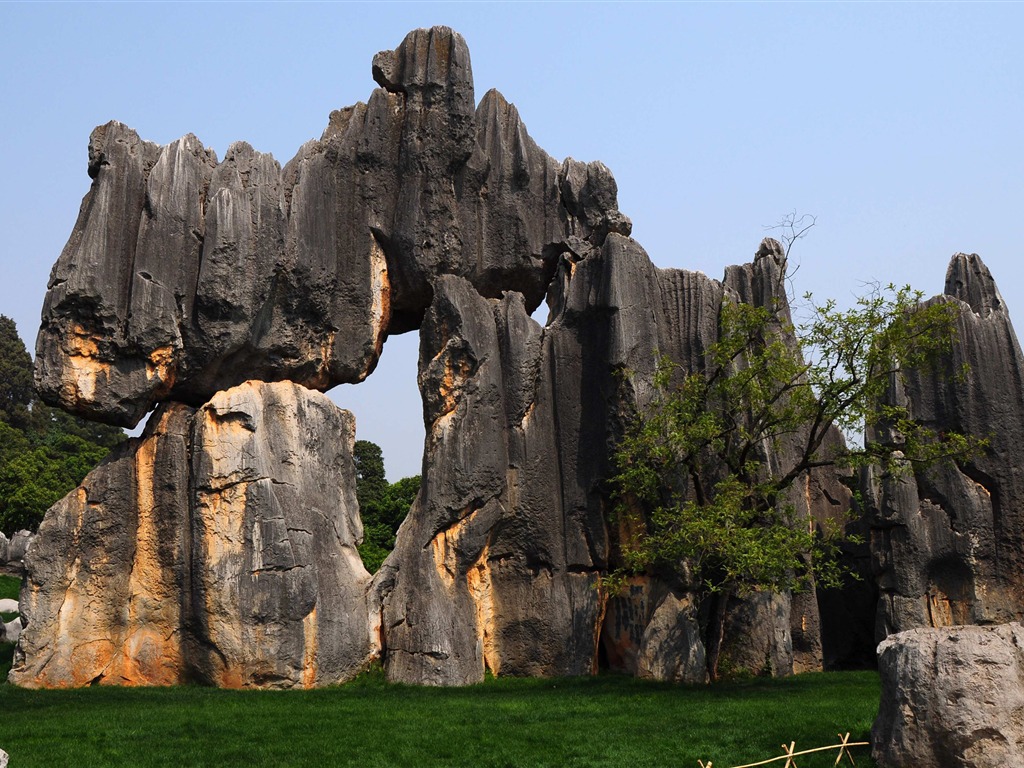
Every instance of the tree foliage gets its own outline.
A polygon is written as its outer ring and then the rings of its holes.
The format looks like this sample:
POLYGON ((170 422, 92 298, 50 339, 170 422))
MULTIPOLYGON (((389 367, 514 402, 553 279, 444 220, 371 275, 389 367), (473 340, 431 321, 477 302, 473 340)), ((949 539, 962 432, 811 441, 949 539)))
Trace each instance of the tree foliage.
POLYGON ((32 372, 32 360, 24 344, 18 335, 14 321, 6 316, 0 314, 0 421, 17 429, 25 429, 30 418, 28 407, 34 396, 32 372))
POLYGON ((91 469, 104 458, 111 448, 125 439, 123 431, 115 427, 88 422, 48 406, 35 399, 32 383, 32 360, 19 336, 13 321, 0 314, 0 531, 10 533, 23 528, 35 530, 49 507, 77 486, 91 469))
POLYGON ((407 477, 389 485, 386 479, 381 448, 370 441, 357 440, 354 447, 354 459, 356 467, 356 489, 364 531, 364 541, 358 548, 365 566, 371 573, 377 571, 384 560, 394 547, 396 534, 419 490, 420 476, 407 477))
POLYGON ((704 371, 684 371, 663 358, 654 377, 654 399, 628 426, 615 456, 618 473, 612 480, 623 530, 630 531, 622 545, 626 573, 665 568, 683 576, 706 598, 715 597, 707 630, 709 668, 714 678, 727 599, 755 590, 793 590, 836 583, 841 575, 836 559, 839 529, 818 530, 799 520, 787 494, 796 480, 815 468, 830 466, 854 467, 880 461, 892 470, 964 456, 979 445, 977 441, 955 433, 940 433, 912 420, 906 409, 886 403, 886 394, 904 369, 931 366, 950 346, 958 310, 951 302, 921 303, 921 293, 891 285, 860 298, 851 309, 839 309, 833 300, 817 306, 809 295, 810 320, 793 328, 786 305, 761 307, 726 299, 721 306, 718 341, 707 350, 704 371), (894 462, 892 447, 868 441, 841 451, 827 438, 834 426, 853 437, 880 423, 899 441, 901 452, 894 462))

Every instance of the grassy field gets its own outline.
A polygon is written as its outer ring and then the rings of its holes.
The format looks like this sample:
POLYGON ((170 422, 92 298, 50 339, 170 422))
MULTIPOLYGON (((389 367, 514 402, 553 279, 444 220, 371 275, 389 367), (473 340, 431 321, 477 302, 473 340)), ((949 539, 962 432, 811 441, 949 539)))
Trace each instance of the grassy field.
MULTIPOLYGON (((779 744, 796 740, 799 749, 835 743, 837 733, 850 731, 857 741, 865 740, 879 703, 878 678, 872 672, 815 674, 780 680, 756 680, 705 687, 684 687, 644 682, 618 676, 553 680, 498 679, 465 689, 433 689, 388 685, 376 671, 346 686, 312 691, 227 691, 204 688, 128 689, 98 687, 68 691, 28 691, 0 682, 0 747, 11 755, 11 768, 75 766, 360 766, 471 766, 475 768, 523 766, 664 766, 696 768, 698 758, 723 768, 780 754, 779 744)), ((801 768, 834 765, 835 753, 799 760, 801 768)), ((6 679, 14 646, 0 644, 0 679, 6 679)), ((872 766, 864 747, 855 753, 858 766, 872 766)), ((10 585, 0 578, 0 596, 6 596, 10 585)))

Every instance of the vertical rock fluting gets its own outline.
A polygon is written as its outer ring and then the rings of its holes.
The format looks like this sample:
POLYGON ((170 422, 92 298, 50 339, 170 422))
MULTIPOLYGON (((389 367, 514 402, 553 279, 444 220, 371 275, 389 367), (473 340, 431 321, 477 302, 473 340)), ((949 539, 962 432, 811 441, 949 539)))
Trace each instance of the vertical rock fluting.
POLYGON ((444 276, 435 282, 433 303, 424 320, 421 339, 420 380, 427 431, 423 484, 393 552, 378 575, 376 590, 383 602, 383 644, 389 678, 438 686, 482 681, 485 668, 497 674, 548 676, 590 673, 595 666, 600 600, 596 586, 602 555, 587 544, 592 540, 603 550, 603 521, 586 519, 585 511, 566 503, 550 382, 542 371, 553 362, 540 326, 528 316, 521 294, 508 294, 501 299, 484 299, 463 279, 444 276))
POLYGON ((95 130, 90 140, 89 171, 94 180, 70 238, 51 274, 37 346, 36 384, 44 400, 86 417, 133 427, 155 403, 174 399, 198 406, 220 391, 249 379, 292 380, 315 389, 362 381, 375 367, 388 333, 416 329, 431 299, 431 280, 442 273, 465 277, 484 295, 498 298, 505 289, 522 292, 531 311, 540 303, 566 237, 629 231, 629 221, 614 208, 614 180, 601 164, 557 163, 532 141, 514 106, 493 90, 475 107, 469 52, 462 37, 446 27, 412 32, 396 50, 379 53, 372 68, 379 85, 367 102, 333 112, 320 140, 308 142, 285 167, 241 142, 231 145, 222 163, 191 134, 163 148, 141 140, 134 131, 114 121, 95 130))
MULTIPOLYGON (((906 406, 911 416, 937 431, 955 431, 987 439, 987 445, 978 455, 956 464, 947 462, 928 469, 892 476, 868 473, 863 486, 869 507, 873 564, 880 591, 876 632, 879 640, 891 633, 919 627, 1004 623, 1024 616, 1024 519, 1019 512, 1024 506, 1024 472, 1017 457, 1024 437, 1024 359, 1005 306, 989 271, 977 255, 956 254, 949 264, 944 295, 932 300, 954 302, 959 310, 951 352, 933 369, 907 371, 891 393, 893 403, 906 406)), ((876 433, 899 449, 898 436, 876 433)))
POLYGON ((354 549, 362 534, 354 492, 354 419, 323 396, 291 383, 266 384, 251 382, 221 393, 196 412, 184 405, 163 406, 151 419, 142 437, 129 441, 88 476, 81 486, 50 510, 27 557, 28 580, 21 599, 26 622, 10 681, 28 687, 65 687, 91 684, 170 685, 194 680, 226 687, 306 687, 341 682, 362 669, 372 653, 365 593, 369 578, 354 549))
MULTIPOLYGON (((528 317, 522 296, 511 292, 500 299, 485 299, 465 280, 445 276, 434 282, 434 299, 421 329, 420 382, 427 431, 423 485, 391 555, 376 578, 374 591, 383 606, 382 641, 389 678, 399 681, 443 685, 475 682, 486 674, 557 675, 590 673, 603 655, 610 665, 640 676, 692 682, 706 678, 704 652, 691 584, 653 575, 633 578, 623 595, 607 600, 598 583, 615 557, 607 524, 609 462, 624 419, 649 401, 658 356, 666 354, 689 370, 702 370, 704 350, 718 338, 718 312, 725 295, 761 303, 778 299, 784 266, 779 252, 768 245, 752 264, 729 272, 736 289, 697 273, 656 269, 635 241, 610 233, 599 245, 580 240, 563 256, 551 290, 552 321, 543 329, 528 317)), ((814 601, 799 607, 811 618, 795 616, 789 596, 766 596, 735 602, 728 654, 735 667, 762 672, 767 655, 773 674, 791 673, 794 664, 791 625, 797 621, 809 636, 821 631, 814 601)), ((820 640, 803 651, 805 668, 821 668, 820 640)), ((807 491, 801 516, 820 514, 821 499, 807 491)))
MULTIPOLYGON (((117 122, 97 129, 90 140, 91 190, 50 280, 37 347, 36 381, 43 399, 90 418, 132 426, 156 403, 163 403, 141 439, 118 452, 50 512, 29 564, 28 625, 13 678, 23 685, 146 684, 196 680, 224 686, 311 686, 344 680, 380 650, 392 680, 442 685, 470 683, 494 674, 553 676, 591 673, 600 662, 640 676, 693 682, 706 676, 694 587, 682 576, 644 574, 612 600, 600 591, 600 576, 618 564, 617 531, 608 529, 610 461, 626 420, 650 403, 658 357, 666 354, 686 372, 703 371, 724 299, 785 308, 782 248, 766 239, 752 264, 729 268, 722 282, 685 270, 658 270, 630 234, 611 173, 601 162, 555 161, 531 139, 514 106, 493 89, 475 106, 469 51, 457 32, 437 27, 413 32, 396 48, 373 58, 374 89, 367 102, 333 112, 320 140, 308 142, 286 166, 240 142, 220 162, 192 136, 158 148, 117 122), (422 487, 390 557, 371 585, 354 549, 362 533, 352 491, 352 419, 309 390, 362 380, 373 371, 388 335, 420 328, 419 380, 427 429, 422 487), (552 319, 544 329, 529 317, 547 295, 552 319)), ((821 666, 820 618, 813 598, 760 595, 734 604, 725 654, 734 666, 781 674, 821 666)), ((790 498, 802 520, 827 518, 850 500, 824 472, 810 477, 790 498)), ((766 448, 766 462, 785 463, 789 445, 766 448)))

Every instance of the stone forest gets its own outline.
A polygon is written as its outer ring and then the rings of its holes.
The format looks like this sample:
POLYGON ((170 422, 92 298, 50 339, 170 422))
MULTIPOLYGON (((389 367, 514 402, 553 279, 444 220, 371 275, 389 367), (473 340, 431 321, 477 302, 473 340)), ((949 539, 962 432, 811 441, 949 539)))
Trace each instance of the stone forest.
MULTIPOLYGON (((320 140, 308 142, 286 166, 242 143, 234 143, 221 161, 192 134, 158 147, 116 121, 96 128, 89 141, 90 186, 72 234, 51 273, 36 350, 36 387, 45 401, 88 419, 132 428, 153 410, 142 434, 119 448, 49 512, 25 555, 21 634, 9 680, 23 687, 204 684, 226 687, 314 687, 344 682, 378 661, 392 682, 460 686, 494 676, 586 676, 605 668, 656 680, 704 683, 708 669, 691 585, 652 574, 630 576, 623 590, 608 592, 601 579, 618 565, 620 531, 608 521, 610 463, 627 414, 645 406, 660 356, 694 372, 717 337, 723 298, 760 306, 784 303, 785 249, 768 237, 747 264, 728 267, 720 282, 699 272, 654 267, 618 206, 615 179, 601 162, 555 161, 531 139, 515 108, 495 89, 476 102, 468 49, 459 33, 439 27, 411 32, 397 49, 374 56, 369 100, 333 112, 320 140), (353 464, 354 420, 322 391, 371 377, 389 334, 419 333, 418 381, 426 430, 420 489, 388 559, 375 575, 365 571, 356 549, 362 535, 353 464), (545 300, 551 313, 544 327, 530 317, 545 300)), ((943 300, 958 309, 953 350, 938 370, 899 377, 889 395, 923 423, 985 438, 985 449, 967 460, 900 475, 869 468, 856 475, 827 467, 806 473, 793 497, 804 526, 839 522, 861 538, 843 553, 856 578, 840 589, 738 596, 729 602, 721 652, 730 669, 775 674, 879 665, 884 681, 874 749, 881 764, 899 766, 901 745, 914 744, 923 765, 954 765, 943 756, 968 754, 970 765, 1022 764, 1024 569, 1024 359, 993 277, 977 255, 956 254, 949 263, 943 300)))

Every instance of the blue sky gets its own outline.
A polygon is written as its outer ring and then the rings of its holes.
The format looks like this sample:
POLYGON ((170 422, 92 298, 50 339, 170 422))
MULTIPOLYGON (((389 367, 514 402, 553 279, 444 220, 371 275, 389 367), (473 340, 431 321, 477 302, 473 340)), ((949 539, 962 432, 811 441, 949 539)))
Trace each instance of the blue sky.
MULTIPOLYGON (((727 264, 749 260, 768 226, 793 210, 815 214, 819 224, 796 248, 796 290, 848 302, 869 281, 908 283, 930 294, 940 292, 949 256, 958 251, 979 253, 992 270, 1012 313, 1024 313, 1021 248, 1024 239, 1024 46, 1024 5, 1013 3, 375 3, 0 3, 3 183, 0 187, 0 312, 13 317, 32 348, 49 270, 68 236, 87 188, 86 147, 92 127, 117 118, 147 139, 165 144, 191 131, 222 157, 230 141, 243 139, 285 163, 306 140, 320 136, 331 110, 366 99, 374 86, 369 67, 375 51, 395 47, 412 28, 446 23, 464 34, 471 50, 477 98, 494 86, 517 106, 533 138, 553 156, 605 161, 618 180, 620 208, 634 221, 634 235, 659 266, 699 269, 718 278, 727 264)), ((331 397, 356 413, 359 435, 383 445, 391 479, 418 472, 423 432, 415 378, 416 339, 409 334, 389 340, 379 369, 364 385, 335 388, 331 397)))

